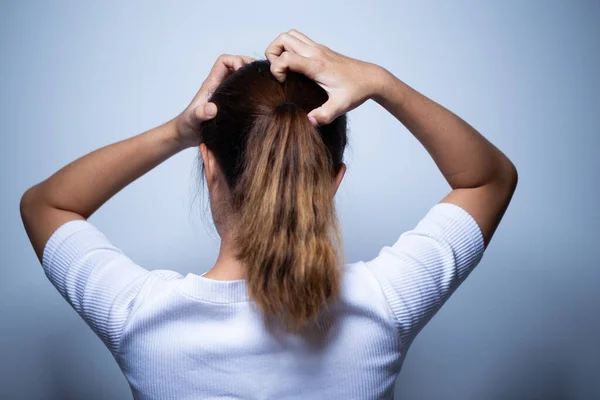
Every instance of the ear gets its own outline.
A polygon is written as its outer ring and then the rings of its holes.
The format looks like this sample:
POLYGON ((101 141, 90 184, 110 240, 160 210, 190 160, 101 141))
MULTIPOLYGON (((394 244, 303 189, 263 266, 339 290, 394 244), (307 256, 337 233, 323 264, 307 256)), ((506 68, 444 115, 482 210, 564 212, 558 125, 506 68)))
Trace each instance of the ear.
POLYGON ((336 193, 342 180, 345 174, 346 169, 346 165, 345 163, 341 163, 337 170, 335 177, 335 191, 336 193))
POLYGON ((215 159, 212 153, 204 143, 199 144, 199 151, 200 151, 204 166, 207 182, 209 186, 209 191, 215 176, 215 159))

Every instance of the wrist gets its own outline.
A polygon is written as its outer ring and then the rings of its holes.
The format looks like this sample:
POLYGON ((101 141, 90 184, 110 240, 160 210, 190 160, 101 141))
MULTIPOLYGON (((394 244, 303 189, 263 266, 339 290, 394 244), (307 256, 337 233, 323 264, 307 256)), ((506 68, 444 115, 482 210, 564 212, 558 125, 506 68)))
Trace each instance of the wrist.
POLYGON ((402 82, 389 71, 385 68, 374 64, 375 68, 374 67, 371 73, 372 79, 371 88, 371 98, 382 106, 393 94, 396 102, 400 97, 403 101, 404 95, 404 91, 401 86, 402 82))
POLYGON ((162 137, 166 147, 171 148, 175 152, 181 151, 187 148, 195 146, 193 143, 187 143, 182 136, 179 131, 178 122, 178 118, 176 117, 161 125, 162 137))

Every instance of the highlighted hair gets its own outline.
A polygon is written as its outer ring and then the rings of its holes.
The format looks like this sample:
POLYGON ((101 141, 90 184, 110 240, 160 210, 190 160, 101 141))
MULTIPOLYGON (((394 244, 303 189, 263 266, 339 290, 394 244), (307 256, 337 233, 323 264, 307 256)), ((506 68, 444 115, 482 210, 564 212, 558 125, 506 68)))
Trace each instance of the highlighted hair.
POLYGON ((289 71, 285 82, 280 83, 271 75, 267 59, 246 65, 227 78, 213 93, 210 100, 216 104, 219 110, 216 118, 205 123, 202 128, 201 139, 214 154, 227 184, 227 228, 233 230, 236 256, 245 266, 249 295, 266 317, 273 317, 283 322, 287 329, 296 331, 317 321, 320 313, 339 298, 345 262, 341 232, 334 203, 335 179, 347 140, 345 115, 340 116, 330 124, 316 128, 308 120, 307 113, 327 101, 327 94, 317 83, 300 74, 289 71))

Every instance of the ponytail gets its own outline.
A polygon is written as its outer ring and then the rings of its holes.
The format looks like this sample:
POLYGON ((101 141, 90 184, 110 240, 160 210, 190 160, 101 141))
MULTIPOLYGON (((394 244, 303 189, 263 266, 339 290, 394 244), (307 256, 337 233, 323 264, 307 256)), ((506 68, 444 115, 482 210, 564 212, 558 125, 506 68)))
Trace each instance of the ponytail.
POLYGON ((268 318, 272 316, 284 322, 285 327, 295 331, 316 321, 322 309, 338 299, 341 288, 342 268, 345 264, 342 251, 342 238, 335 208, 334 162, 328 149, 315 127, 309 121, 306 111, 294 103, 284 102, 271 109, 262 109, 247 134, 245 155, 238 183, 232 192, 231 203, 236 214, 234 231, 237 256, 245 265, 249 296, 268 318))

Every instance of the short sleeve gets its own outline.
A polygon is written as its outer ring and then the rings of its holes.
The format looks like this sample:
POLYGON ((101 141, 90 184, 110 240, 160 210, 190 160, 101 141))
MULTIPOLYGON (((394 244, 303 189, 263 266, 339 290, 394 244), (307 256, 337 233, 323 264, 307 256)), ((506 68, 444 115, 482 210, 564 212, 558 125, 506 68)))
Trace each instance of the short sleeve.
POLYGON ((426 216, 420 220, 414 229, 403 233, 393 245, 383 247, 377 257, 365 263, 378 281, 393 313, 394 321, 399 330, 402 344, 405 349, 411 344, 415 337, 477 265, 483 256, 484 244, 482 233, 474 218, 462 208, 450 203, 438 203, 430 209, 426 216))
POLYGON ((42 265, 47 277, 60 293, 114 354, 118 346, 121 332, 136 303, 136 297, 150 272, 136 264, 111 243, 104 234, 93 225, 85 220, 72 220, 63 224, 54 232, 45 245, 42 258, 42 265))

